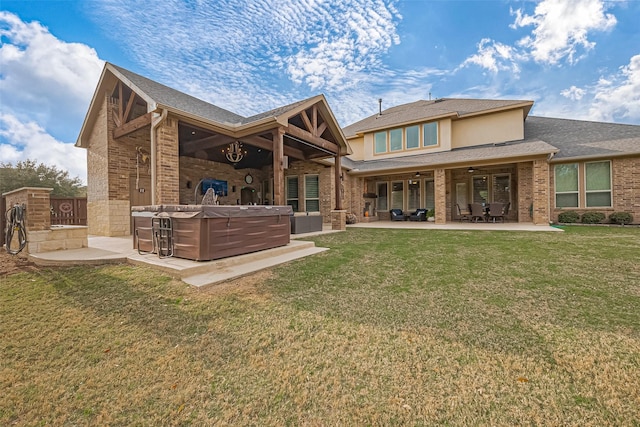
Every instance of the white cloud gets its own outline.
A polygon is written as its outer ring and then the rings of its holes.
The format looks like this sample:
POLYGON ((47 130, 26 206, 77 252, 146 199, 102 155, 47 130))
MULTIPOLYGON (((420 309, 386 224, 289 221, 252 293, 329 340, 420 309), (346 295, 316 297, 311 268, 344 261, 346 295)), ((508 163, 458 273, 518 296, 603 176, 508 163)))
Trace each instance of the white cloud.
POLYGON ((29 159, 35 160, 39 163, 44 163, 69 172, 70 177, 78 177, 86 184, 86 150, 77 148, 72 144, 62 142, 57 140, 49 134, 38 124, 32 121, 24 123, 14 116, 9 114, 0 113, 0 137, 10 142, 0 144, 0 158, 5 162, 14 164, 18 161, 29 159))
POLYGON ((606 3, 602 0, 543 0, 536 5, 533 15, 526 14, 523 9, 511 10, 516 20, 509 26, 514 30, 533 26, 531 33, 521 38, 513 45, 506 44, 487 38, 482 39, 477 46, 477 53, 470 56, 462 63, 460 68, 476 65, 493 73, 504 71, 518 75, 521 70, 521 64, 531 61, 544 64, 555 65, 565 60, 570 64, 575 64, 582 56, 595 47, 595 42, 589 40, 589 34, 596 31, 609 31, 618 23, 614 15, 606 12, 606 3))
POLYGON ((154 79, 243 115, 250 115, 312 95, 320 91, 343 91, 352 89, 369 77, 360 71, 374 71, 381 67, 381 57, 399 40, 395 24, 401 18, 392 1, 374 0, 220 0, 202 0, 196 5, 181 1, 155 3, 131 0, 112 0, 92 3, 88 10, 97 25, 109 27, 114 41, 125 46, 142 68, 152 70, 154 79), (298 87, 291 87, 291 81, 297 83, 298 87))
POLYGON ((522 55, 516 49, 511 46, 485 38, 478 43, 478 53, 471 56, 462 63, 461 67, 465 67, 471 64, 477 65, 483 68, 495 73, 499 71, 510 71, 516 74, 520 73, 520 68, 517 62, 523 59, 522 55))
POLYGON ((622 121, 636 124, 640 123, 640 55, 635 55, 630 60, 628 64, 620 68, 617 74, 599 79, 594 89, 594 100, 589 111, 591 120, 616 121, 622 121))
MULTIPOLYGON (((8 109, 20 116, 37 117, 39 122, 45 125, 69 125, 68 121, 84 115, 104 64, 98 57, 95 50, 83 44, 63 42, 54 36, 38 22, 25 23, 16 15, 6 12, 0 12, 0 62, 2 66, 0 73, 0 96, 3 100, 3 109, 8 109)), ((81 123, 75 122, 75 126, 78 131, 81 123)))
POLYGON ((98 58, 94 49, 80 43, 66 43, 58 39, 38 22, 24 22, 16 15, 6 12, 0 12, 0 95, 2 101, 0 113, 0 160, 14 162, 28 158, 68 170, 72 176, 77 176, 86 181, 86 165, 84 150, 75 148, 71 142, 63 142, 52 135, 59 134, 74 139, 78 133, 104 63, 98 58))
POLYGON ((529 52, 534 61, 553 65, 566 58, 569 63, 574 63, 579 60, 578 54, 580 47, 586 51, 590 50, 595 46, 594 42, 588 40, 588 33, 595 31, 607 31, 613 28, 617 22, 615 16, 606 12, 605 2, 601 0, 582 0, 578 1, 556 0, 542 0, 536 7, 532 15, 525 14, 521 8, 515 11, 516 18, 512 28, 533 26, 534 28, 531 34, 521 39, 517 44, 529 52))
POLYGON ((569 89, 565 89, 560 92, 561 95, 566 98, 576 101, 582 99, 586 92, 584 89, 576 87, 577 86, 572 85, 569 89))

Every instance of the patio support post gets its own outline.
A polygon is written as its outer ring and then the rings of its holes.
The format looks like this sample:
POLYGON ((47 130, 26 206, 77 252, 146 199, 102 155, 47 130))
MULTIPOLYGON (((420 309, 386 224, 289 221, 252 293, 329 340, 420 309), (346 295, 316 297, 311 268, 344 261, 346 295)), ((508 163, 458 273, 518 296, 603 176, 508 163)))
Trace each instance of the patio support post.
POLYGON ((284 151, 283 138, 285 132, 283 128, 279 128, 273 132, 273 177, 274 181, 273 185, 274 193, 273 205, 285 205, 286 203, 284 192, 285 192, 283 154, 284 151))
POLYGON ((341 158, 340 147, 338 147, 338 151, 335 157, 335 171, 334 175, 335 181, 335 210, 343 210, 342 197, 342 185, 341 178, 342 174, 341 163, 341 158))
POLYGON ((434 170, 435 188, 435 224, 445 224, 447 215, 446 208, 446 172, 444 168, 439 168, 434 170))

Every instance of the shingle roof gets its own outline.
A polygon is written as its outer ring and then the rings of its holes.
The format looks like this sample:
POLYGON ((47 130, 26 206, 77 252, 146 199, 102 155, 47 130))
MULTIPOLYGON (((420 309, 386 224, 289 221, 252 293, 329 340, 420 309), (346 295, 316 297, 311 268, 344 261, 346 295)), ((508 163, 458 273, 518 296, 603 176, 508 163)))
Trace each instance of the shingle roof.
POLYGON ((159 104, 199 117, 221 123, 234 124, 241 124, 245 118, 239 115, 164 85, 120 67, 110 64, 115 69, 128 79, 144 93, 150 97, 159 104))
POLYGON ((473 162, 480 162, 510 158, 550 154, 558 150, 544 141, 536 140, 528 140, 494 145, 486 145, 474 147, 467 147, 434 153, 411 155, 377 160, 355 161, 347 158, 343 159, 343 164, 356 172, 380 172, 388 170, 426 168, 453 164, 473 162))
POLYGON ((174 109, 220 123, 224 123, 232 125, 242 125, 251 123, 267 117, 277 117, 290 111, 316 97, 316 96, 305 99, 299 101, 248 117, 242 116, 164 85, 116 65, 109 64, 157 103, 174 109))
POLYGON ((384 110, 381 115, 376 114, 345 127, 343 131, 346 137, 353 137, 359 133, 402 124, 427 120, 445 116, 461 117, 486 111, 518 106, 524 106, 526 115, 534 101, 523 100, 494 100, 443 98, 435 100, 422 100, 397 106, 384 110))
POLYGON ((559 152, 555 156, 553 160, 583 157, 614 156, 640 153, 640 125, 633 125, 563 119, 529 116, 525 122, 525 139, 537 139, 542 140, 558 148, 559 152))

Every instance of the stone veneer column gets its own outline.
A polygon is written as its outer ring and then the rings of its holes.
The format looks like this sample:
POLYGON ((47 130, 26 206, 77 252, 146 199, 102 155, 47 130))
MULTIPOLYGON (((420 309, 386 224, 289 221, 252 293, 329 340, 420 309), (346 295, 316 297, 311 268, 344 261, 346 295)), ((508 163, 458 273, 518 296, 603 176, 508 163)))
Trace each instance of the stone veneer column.
POLYGON ((167 118, 160 124, 156 130, 157 134, 156 145, 156 204, 179 204, 179 150, 178 121, 172 118, 167 118))
POLYGON ((549 165, 545 158, 544 160, 534 160, 533 165, 533 223, 536 225, 549 225, 549 165))
POLYGON ((446 200, 446 173, 445 169, 440 168, 434 170, 435 202, 435 224, 445 224, 447 215, 446 200))
POLYGON ((25 225, 27 232, 36 231, 49 230, 51 226, 50 197, 50 192, 54 189, 50 188, 24 187, 3 194, 6 198, 6 209, 12 208, 16 204, 25 205, 25 225))

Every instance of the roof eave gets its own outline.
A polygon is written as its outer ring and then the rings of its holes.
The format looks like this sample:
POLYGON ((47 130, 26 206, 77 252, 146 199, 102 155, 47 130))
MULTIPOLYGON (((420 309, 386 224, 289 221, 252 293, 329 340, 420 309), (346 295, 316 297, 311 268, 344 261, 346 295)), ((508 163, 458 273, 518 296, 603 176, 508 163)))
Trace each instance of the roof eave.
POLYGON ((470 166, 478 167, 482 167, 496 164, 496 161, 500 161, 503 163, 522 162, 534 160, 538 160, 542 157, 547 157, 551 154, 555 154, 558 150, 549 150, 536 153, 519 156, 510 156, 502 157, 498 156, 490 157, 486 157, 479 160, 451 161, 434 164, 416 165, 401 167, 384 167, 373 170, 363 170, 351 169, 350 174, 363 177, 380 175, 382 173, 390 173, 397 174, 410 172, 418 170, 422 171, 431 170, 443 167, 450 168, 462 168, 470 166))
POLYGON ((579 156, 559 157, 560 158, 554 157, 550 160, 550 163, 565 163, 569 162, 589 160, 604 159, 626 157, 640 156, 640 151, 637 152, 633 152, 609 153, 586 155, 579 156))
POLYGON ((366 133, 370 133, 386 129, 401 127, 414 124, 433 121, 451 117, 458 117, 458 114, 456 112, 452 112, 434 116, 424 117, 417 119, 405 121, 377 127, 369 128, 358 131, 354 134, 347 137, 349 139, 351 139, 364 136, 366 133))
POLYGON ((490 114, 498 112, 511 110, 516 109, 523 108, 524 112, 524 118, 526 118, 534 103, 533 101, 527 101, 516 104, 512 104, 507 106, 498 107, 480 111, 459 115, 458 116, 459 119, 490 114))

